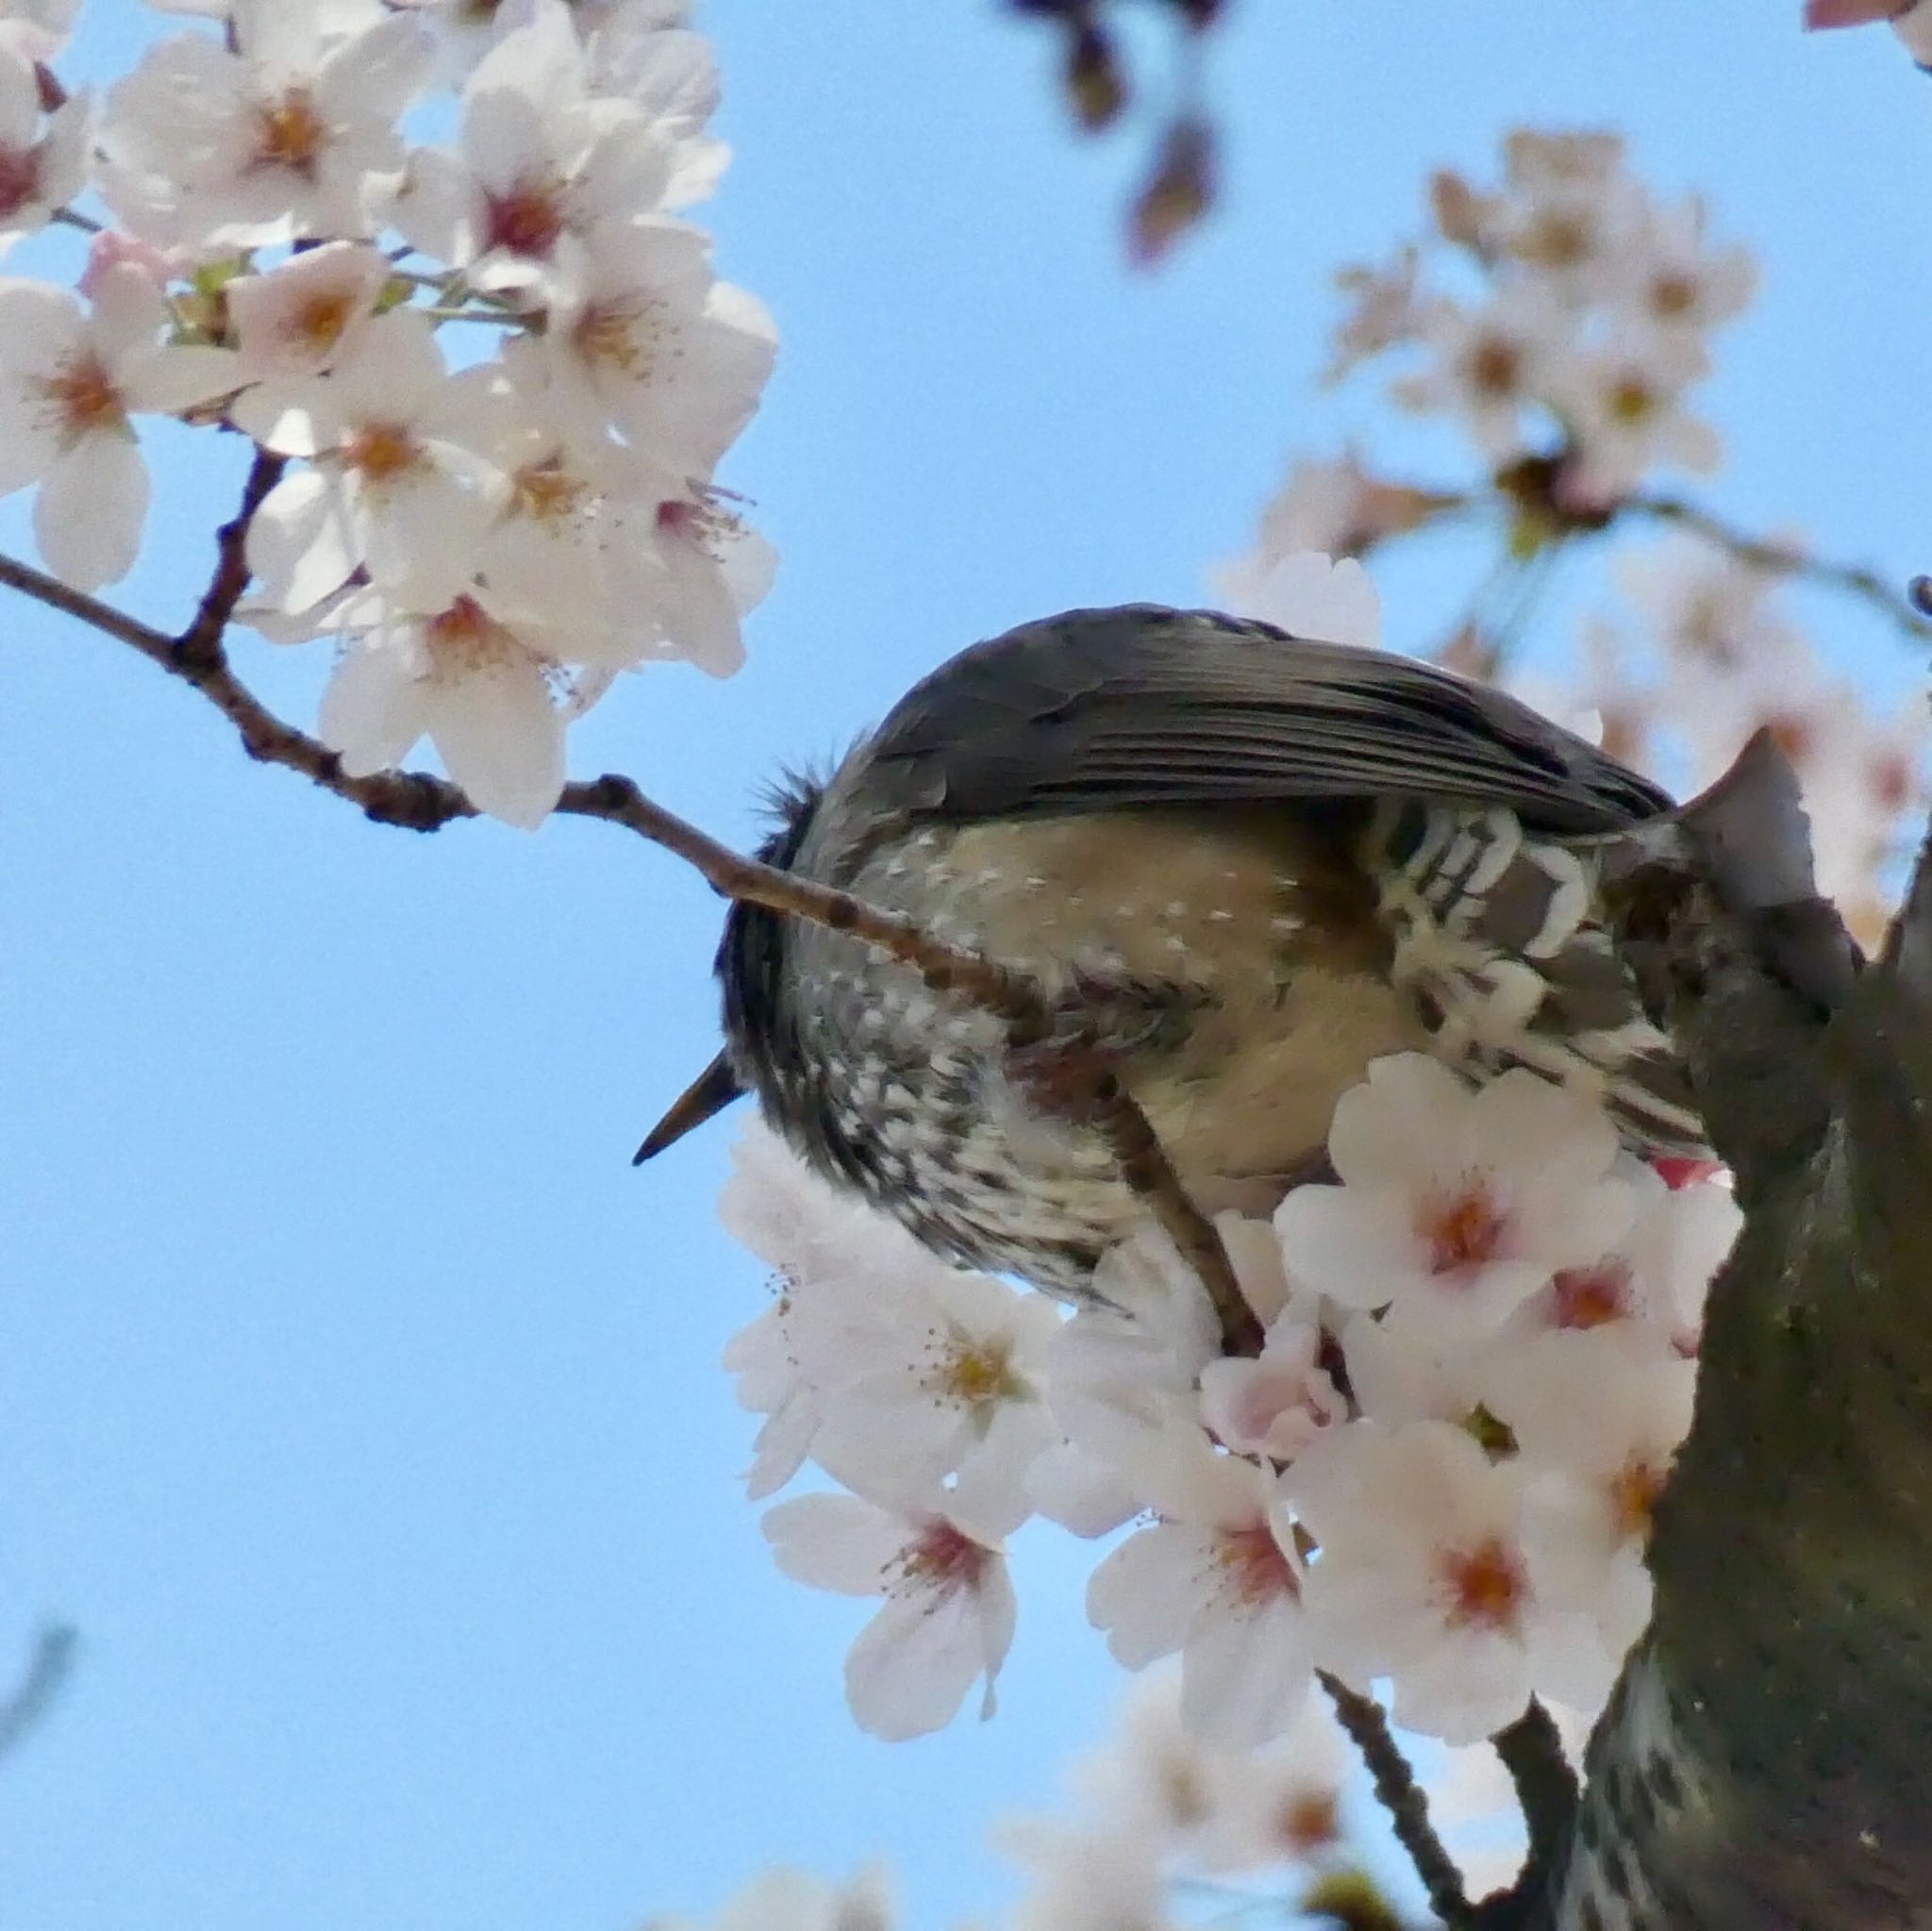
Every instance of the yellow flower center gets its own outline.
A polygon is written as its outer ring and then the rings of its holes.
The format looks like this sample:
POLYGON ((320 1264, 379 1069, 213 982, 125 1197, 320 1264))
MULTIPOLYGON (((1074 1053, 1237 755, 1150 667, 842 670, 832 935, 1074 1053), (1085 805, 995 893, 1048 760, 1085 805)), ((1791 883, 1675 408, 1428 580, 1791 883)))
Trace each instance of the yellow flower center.
POLYGON ((82 348, 62 361, 52 375, 41 380, 40 389, 56 414, 58 434, 70 444, 88 435, 107 428, 126 425, 123 397, 105 366, 92 351, 82 348))
POLYGON ((255 116, 256 141, 251 161, 256 168, 282 168, 311 177, 326 143, 328 129, 307 89, 291 88, 279 101, 258 107, 255 116))
POLYGON ((404 424, 378 422, 359 424, 344 443, 343 459, 371 484, 388 482, 422 461, 422 450, 412 432, 404 424))

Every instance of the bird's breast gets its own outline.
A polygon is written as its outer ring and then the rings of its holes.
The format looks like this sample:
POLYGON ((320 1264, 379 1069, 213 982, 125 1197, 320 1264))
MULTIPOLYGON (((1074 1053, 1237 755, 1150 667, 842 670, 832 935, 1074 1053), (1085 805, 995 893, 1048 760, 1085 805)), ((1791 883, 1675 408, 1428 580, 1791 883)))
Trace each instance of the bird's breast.
MULTIPOLYGON (((1323 1147, 1335 1102, 1376 1055, 1422 1042, 1420 1025, 1388 981, 1389 942, 1352 855, 1357 821, 1244 807, 1208 811, 1153 809, 928 828, 877 849, 844 882, 864 900, 908 915, 934 937, 1029 973, 1074 1028, 1089 1024, 1202 1207, 1266 1211, 1288 1176, 1323 1147)), ((1063 1119, 1012 1062, 999 1023, 968 1004, 931 993, 915 974, 835 934, 801 932, 794 962, 804 1057, 826 1081, 819 1111, 836 1135, 830 1160, 935 1245, 1071 1290, 1102 1252, 1143 1219, 1095 1129, 1063 1119)))

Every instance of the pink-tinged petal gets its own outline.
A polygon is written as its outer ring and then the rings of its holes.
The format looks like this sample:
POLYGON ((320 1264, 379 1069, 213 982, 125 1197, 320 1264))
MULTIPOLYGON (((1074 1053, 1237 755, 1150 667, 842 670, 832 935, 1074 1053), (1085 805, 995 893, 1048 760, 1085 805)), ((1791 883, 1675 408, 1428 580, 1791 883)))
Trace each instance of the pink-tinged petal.
POLYGON ((336 398, 326 383, 309 376, 291 376, 260 380, 236 396, 227 412, 235 426, 265 447, 288 456, 309 458, 337 445, 345 434, 336 398))
POLYGON ((976 1677, 988 1676, 986 1709, 990 1710, 993 1676, 1009 1642, 1013 1620, 1011 1592, 999 1564, 997 1583, 983 1590, 964 1588, 912 1592, 890 1599, 854 1642, 845 1665, 846 1697, 859 1727, 886 1740, 903 1740, 941 1729, 953 1719, 976 1677))
POLYGON ((1305 1619, 1297 1597, 1285 1595, 1229 1613, 1217 1607, 1202 1611, 1191 1625, 1183 1654, 1181 1708, 1188 1730, 1201 1738, 1237 1749, 1254 1748, 1289 1728, 1306 1700, 1311 1678, 1305 1619))
POLYGON ((410 244, 440 262, 462 262, 472 258, 479 246, 476 220, 478 197, 474 193, 471 175, 456 157, 441 149, 425 147, 410 154, 403 185, 391 211, 391 224, 410 244))
POLYGON ((0 146, 21 153, 32 146, 39 131, 40 92, 32 62, 12 46, 0 44, 0 146))
POLYGON ((1180 1647, 1197 1599, 1184 1583, 1204 1558, 1202 1531, 1164 1521, 1138 1531, 1096 1567, 1086 1592, 1089 1622, 1105 1633, 1109 1652, 1125 1668, 1138 1670, 1180 1647))
POLYGON ((166 299, 150 275, 131 263, 117 264, 101 276, 92 304, 90 333, 105 363, 118 371, 137 352, 152 347, 170 318, 166 299))
POLYGON ((668 579, 668 605, 664 620, 667 638, 677 653, 716 677, 733 674, 745 660, 738 607, 716 560, 693 544, 675 540, 659 546, 668 579))
POLYGON ((98 295, 107 277, 117 268, 129 267, 146 275, 160 290, 179 272, 179 261, 172 251, 121 230, 109 229, 94 236, 90 244, 88 264, 76 285, 79 292, 92 301, 98 295))
POLYGON ((754 1440, 754 1460, 744 1478, 747 1500, 756 1503, 763 1501, 787 1485, 798 1473, 809 1454, 820 1418, 815 1402, 794 1395, 771 1413, 754 1440))
POLYGON ((316 374, 355 346, 390 275, 390 263, 379 250, 359 242, 337 241, 294 257, 268 274, 241 275, 227 285, 225 296, 239 352, 251 377, 298 377, 316 374))
POLYGON ((760 1524, 781 1573, 810 1587, 859 1596, 882 1593, 891 1584, 901 1558, 917 1531, 904 1520, 869 1502, 845 1494, 812 1494, 779 1504, 765 1512, 760 1524))
POLYGON ((150 494, 147 467, 132 436, 117 430, 89 435, 57 459, 43 477, 34 508, 34 530, 41 552, 52 572, 77 589, 91 591, 125 577, 137 557, 150 494))
POLYGON ((430 735, 451 776, 482 810, 519 828, 536 830, 554 807, 564 784, 563 727, 541 673, 533 660, 490 664, 437 675, 431 688, 430 735))
POLYGON ((363 776, 396 766, 422 736, 426 726, 425 680, 414 672, 404 653, 372 637, 355 641, 339 662, 321 700, 317 728, 322 741, 341 755, 344 771, 351 776, 363 776))
POLYGON ((416 309, 397 308, 373 321, 352 352, 339 362, 331 377, 344 417, 352 421, 412 421, 444 381, 445 366, 435 339, 434 325, 416 309))
MULTIPOLYGON (((38 198, 51 208, 61 207, 76 197, 86 184, 87 158, 93 128, 93 101, 91 90, 78 91, 49 118, 40 143, 38 198)), ((82 290, 91 296, 92 290, 82 290)))
POLYGON ((505 36, 475 67, 466 88, 467 107, 464 134, 472 163, 487 165, 492 156, 474 146, 469 119, 485 102, 503 95, 516 96, 550 114, 570 106, 584 94, 584 58, 581 43, 566 8, 561 6, 540 6, 530 23, 505 36))
MULTIPOLYGON (((477 92, 473 84, 463 119, 462 142, 464 158, 481 189, 501 193, 529 177, 551 178, 558 173, 547 113, 529 94, 513 88, 490 88, 477 92)), ((495 52, 502 53, 517 36, 512 35, 495 52)))
POLYGON ((360 543, 341 493, 333 479, 317 471, 305 469, 284 478, 265 499, 249 528, 246 548, 250 568, 259 581, 262 599, 288 612, 309 609, 336 592, 362 562, 360 543))
POLYGON ((1417 1265, 1417 1247, 1403 1199, 1388 1188, 1309 1185, 1294 1189, 1276 1210, 1274 1222, 1287 1269, 1292 1277, 1347 1307, 1368 1309, 1387 1304, 1417 1265))
POLYGON ((1144 1501, 1113 1468, 1087 1450, 1066 1442, 1048 1448, 1033 1464, 1026 1477, 1026 1499, 1038 1513, 1083 1540, 1113 1533, 1145 1507, 1144 1501))
POLYGON ((0 495, 9 494, 41 477, 58 457, 64 445, 56 413, 45 406, 44 399, 21 386, 0 380, 0 495))
POLYGON ((490 508, 474 494, 461 490, 441 472, 430 468, 393 479, 379 490, 363 490, 358 503, 364 558, 373 581, 421 608, 436 609, 468 586, 490 525, 490 508))
POLYGON ((22 374, 44 372, 82 341, 86 329, 79 305, 69 291, 34 280, 0 277, 0 369, 16 381, 22 374))
POLYGON ((1531 1691, 1529 1655, 1521 1642, 1500 1635, 1468 1635, 1457 1640, 1444 1640, 1432 1653, 1407 1665, 1395 1677, 1391 1713, 1398 1723, 1433 1735, 1451 1744, 1475 1744, 1521 1716, 1531 1691))
POLYGON ((1339 1176, 1351 1186, 1375 1183, 1405 1184, 1434 1171, 1441 1160, 1448 1123, 1457 1120, 1468 1102, 1468 1090, 1444 1065, 1422 1054, 1404 1054, 1373 1062, 1366 1081, 1342 1095, 1337 1106, 1329 1135, 1329 1152, 1339 1176))
POLYGON ((316 78, 315 92, 319 106, 352 115, 359 123, 394 121, 426 85, 434 60, 435 45, 425 26, 398 13, 340 45, 324 63, 316 78))
POLYGON ((195 345, 152 347, 133 353, 121 366, 120 385, 126 408, 135 411, 172 414, 210 402, 238 389, 245 379, 237 355, 230 349, 195 345))

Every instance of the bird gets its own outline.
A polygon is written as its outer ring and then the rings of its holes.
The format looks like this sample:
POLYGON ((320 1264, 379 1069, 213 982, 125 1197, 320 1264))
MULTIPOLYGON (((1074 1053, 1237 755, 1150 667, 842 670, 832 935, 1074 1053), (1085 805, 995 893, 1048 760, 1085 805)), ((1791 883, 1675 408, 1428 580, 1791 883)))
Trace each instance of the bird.
MULTIPOLYGON (((1145 1114, 1180 1181, 1202 1212, 1263 1215, 1321 1163, 1335 1103, 1384 1054, 1431 1052, 1474 1084, 1516 1066, 1601 1099, 1634 1151, 1700 1157, 1707 1147, 1684 1074, 1605 923, 1598 882, 1604 854, 1673 811, 1668 792, 1508 694, 1403 655, 1298 638, 1265 623, 1206 611, 1140 605, 1066 611, 969 647, 918 683, 827 776, 788 781, 759 858, 913 921, 929 936, 1029 974, 1057 1018, 1098 1053, 1145 1114)), ((639 1148, 642 1162, 747 1091, 791 1149, 838 1188, 857 1191, 954 1262, 1016 1275, 1055 1297, 1091 1305, 1098 1261, 1151 1217, 1096 1122, 1053 1104, 999 1019, 848 935, 741 902, 730 907, 716 960, 725 1045, 639 1148)))

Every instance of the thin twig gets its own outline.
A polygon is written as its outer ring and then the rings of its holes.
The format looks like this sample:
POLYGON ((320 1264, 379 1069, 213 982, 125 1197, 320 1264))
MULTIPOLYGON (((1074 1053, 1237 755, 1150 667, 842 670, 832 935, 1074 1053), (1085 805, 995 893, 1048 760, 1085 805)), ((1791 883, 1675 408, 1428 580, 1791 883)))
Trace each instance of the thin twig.
POLYGON ((77 1633, 66 1624, 53 1624, 38 1633, 25 1669, 16 1687, 0 1704, 0 1759, 10 1754, 25 1735, 42 1720, 71 1673, 77 1645, 77 1633))
POLYGON ((1907 591, 1891 584, 1872 569, 1818 558, 1788 545, 1753 537, 1707 510, 1683 499, 1661 495, 1625 497, 1616 508, 1615 518, 1639 517, 1685 528, 1724 550, 1740 563, 1824 586, 1862 600, 1916 641, 1932 641, 1932 619, 1916 607, 1907 591))
MULTIPOLYGON (((1258 1354, 1261 1335, 1213 1224, 1191 1200, 1141 1108, 1124 1089, 1091 1038, 1070 1036, 1032 979, 977 953, 941 944, 910 923, 839 891, 744 857, 647 798, 630 778, 610 774, 564 787, 558 812, 621 824, 691 863, 722 895, 847 933, 916 971, 932 990, 967 998, 1002 1020, 1016 1051, 1052 1041, 1057 1052, 1056 1093, 1106 1137, 1126 1184, 1144 1200, 1209 1295, 1230 1353, 1258 1354)), ((18 560, 0 556, 0 582, 126 643, 199 691, 234 724, 249 756, 299 772, 322 788, 358 806, 370 819, 425 832, 477 812, 458 787, 427 774, 397 771, 352 777, 335 752, 275 716, 235 676, 223 647, 222 633, 248 581, 245 547, 247 522, 280 473, 280 459, 258 452, 239 515, 221 533, 216 572, 192 624, 175 639, 18 560)))
POLYGON ((175 642, 176 657, 190 663, 213 662, 222 659, 226 628, 246 590, 252 573, 246 556, 247 536, 258 509, 282 477, 289 458, 257 445, 236 515, 217 531, 217 566, 192 620, 175 642))
POLYGON ((1334 1705, 1339 1722, 1357 1748, 1372 1776, 1374 1795, 1391 1816, 1395 1835, 1424 1888, 1431 1907, 1448 1927, 1468 1925, 1473 1913, 1460 1871, 1442 1845, 1429 1819, 1427 1801, 1410 1764, 1394 1740, 1382 1706, 1374 1699, 1354 1690, 1328 1671, 1317 1671, 1317 1678, 1334 1705))

